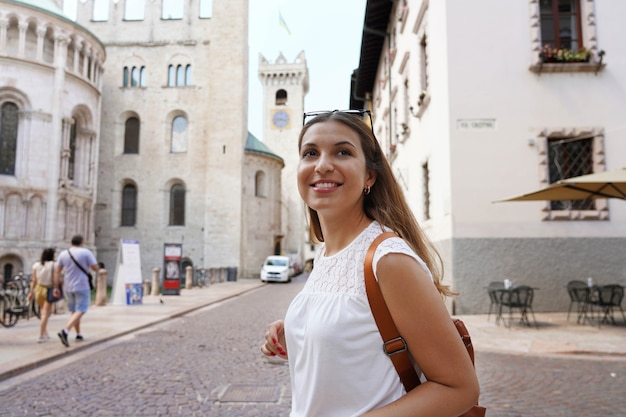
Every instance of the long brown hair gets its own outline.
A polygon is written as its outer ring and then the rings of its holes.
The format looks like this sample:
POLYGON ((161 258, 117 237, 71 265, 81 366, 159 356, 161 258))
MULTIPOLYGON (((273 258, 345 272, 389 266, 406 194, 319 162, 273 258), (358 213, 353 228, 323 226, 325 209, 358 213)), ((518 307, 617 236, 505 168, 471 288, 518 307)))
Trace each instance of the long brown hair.
MULTIPOLYGON (((376 172, 376 180, 369 193, 364 197, 363 208, 366 215, 380 224, 388 227, 405 240, 420 258, 425 262, 433 277, 434 282, 441 295, 450 296, 455 294, 450 288, 442 283, 443 271, 443 262, 437 250, 422 230, 407 203, 405 197, 377 140, 374 135, 371 127, 359 117, 352 114, 337 111, 322 114, 307 122, 303 127, 299 135, 298 148, 301 146, 303 137, 312 125, 333 120, 343 124, 356 132, 360 139, 361 146, 365 156, 367 168, 376 172)), ((309 217, 309 232, 312 243, 324 242, 324 238, 317 212, 307 206, 309 217)))

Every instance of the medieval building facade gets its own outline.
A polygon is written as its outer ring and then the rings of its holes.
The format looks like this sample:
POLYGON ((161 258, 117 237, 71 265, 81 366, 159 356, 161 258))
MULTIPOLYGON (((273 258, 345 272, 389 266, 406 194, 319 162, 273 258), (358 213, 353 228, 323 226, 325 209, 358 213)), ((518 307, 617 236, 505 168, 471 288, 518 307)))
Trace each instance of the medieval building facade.
POLYGON ((63 16, 60 8, 44 9, 32 6, 30 2, 0 2, 0 275, 7 278, 24 271, 28 273, 33 262, 39 259, 43 247, 65 247, 73 234, 83 234, 89 247, 94 245, 94 211, 98 173, 98 153, 103 67, 106 57, 104 45, 91 33, 63 16))
POLYGON ((44 247, 65 248, 72 234, 81 233, 114 278, 122 239, 137 240, 141 247, 142 279, 150 279, 153 268, 162 268, 165 244, 182 245, 182 265, 197 268, 232 268, 241 276, 257 276, 264 257, 275 252, 276 237, 282 234, 280 199, 280 176, 284 161, 247 132, 248 30, 247 0, 170 2, 162 0, 148 2, 102 1, 77 2, 76 21, 69 20, 62 12, 62 2, 23 1, 0 1, 0 57, 3 69, 0 80, 1 133, 0 214, 0 266, 7 277, 22 271, 28 273, 44 247))

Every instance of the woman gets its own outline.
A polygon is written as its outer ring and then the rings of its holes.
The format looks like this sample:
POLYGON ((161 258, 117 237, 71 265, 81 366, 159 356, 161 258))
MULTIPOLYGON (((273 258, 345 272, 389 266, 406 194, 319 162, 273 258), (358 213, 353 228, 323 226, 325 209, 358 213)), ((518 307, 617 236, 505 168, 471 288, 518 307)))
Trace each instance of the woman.
POLYGON ((370 127, 361 117, 370 111, 351 111, 317 112, 304 126, 299 137, 300 160, 297 173, 298 189, 309 211, 311 239, 325 243, 316 256, 314 268, 301 293, 294 298, 283 320, 270 324, 261 351, 266 355, 289 359, 292 393, 292 417, 407 416, 459 416, 477 402, 479 390, 474 369, 442 300, 442 295, 451 295, 450 290, 440 282, 440 259, 414 218, 370 127), (373 263, 375 274, 395 323, 426 380, 407 395, 390 359, 383 353, 382 340, 367 301, 363 274, 364 256, 371 242, 384 230, 393 230, 399 237, 385 240, 376 251, 373 263))
POLYGON ((49 336, 47 332, 47 325, 49 317, 51 313, 51 305, 47 300, 47 290, 52 287, 52 282, 54 270, 54 258, 55 248, 45 248, 42 252, 40 261, 36 262, 33 266, 32 280, 28 299, 29 303, 35 293, 35 301, 40 308, 40 335, 37 343, 42 343, 49 340, 49 336))

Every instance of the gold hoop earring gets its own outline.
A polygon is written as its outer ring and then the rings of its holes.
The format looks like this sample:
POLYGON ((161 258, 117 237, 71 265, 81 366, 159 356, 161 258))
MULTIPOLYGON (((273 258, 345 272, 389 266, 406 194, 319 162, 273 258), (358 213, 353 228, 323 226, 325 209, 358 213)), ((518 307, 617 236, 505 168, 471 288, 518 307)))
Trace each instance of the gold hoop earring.
POLYGON ((363 191, 364 195, 369 195, 371 191, 371 187, 370 186, 366 186, 363 191))

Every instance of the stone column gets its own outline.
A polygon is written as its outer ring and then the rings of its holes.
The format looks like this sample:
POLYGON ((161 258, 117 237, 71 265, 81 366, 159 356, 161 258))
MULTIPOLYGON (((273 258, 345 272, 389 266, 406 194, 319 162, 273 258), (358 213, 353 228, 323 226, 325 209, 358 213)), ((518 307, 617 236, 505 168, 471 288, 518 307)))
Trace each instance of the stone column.
POLYGON ((193 269, 190 265, 185 268, 185 288, 187 289, 191 289, 193 285, 193 269))
POLYGON ((72 71, 77 74, 79 73, 79 65, 81 50, 83 46, 83 40, 81 39, 75 39, 74 42, 74 55, 73 66, 72 71))
POLYGON ((18 24, 19 37, 18 52, 18 57, 22 59, 25 55, 26 36, 26 32, 28 28, 28 22, 24 21, 20 21, 18 24))
POLYGON ((40 26, 38 26, 36 30, 37 38, 36 55, 36 59, 39 61, 43 61, 43 54, 45 38, 46 31, 46 27, 40 26))
POLYGON ((160 268, 156 267, 152 269, 152 278, 151 295, 155 296, 159 295, 159 291, 160 287, 159 282, 160 268))
POLYGON ((96 293, 95 305, 102 306, 106 305, 107 289, 107 277, 108 273, 107 273, 106 269, 100 269, 97 274, 96 293))
POLYGON ((7 37, 7 29, 9 25, 9 21, 6 17, 2 17, 1 19, 0 17, 0 55, 6 55, 7 37))

